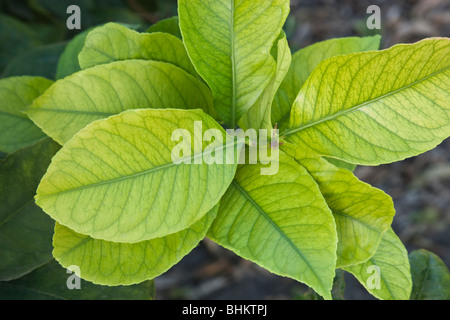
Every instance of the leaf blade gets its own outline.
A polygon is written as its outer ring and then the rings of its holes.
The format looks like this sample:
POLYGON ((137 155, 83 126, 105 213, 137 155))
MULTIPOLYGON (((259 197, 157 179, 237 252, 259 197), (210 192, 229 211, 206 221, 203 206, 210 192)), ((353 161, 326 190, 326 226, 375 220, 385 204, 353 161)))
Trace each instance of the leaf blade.
POLYGON ((94 285, 88 281, 80 280, 80 286, 81 290, 69 290, 66 285, 69 275, 56 261, 52 261, 35 270, 31 273, 17 280, 5 282, 0 282, 0 300, 115 300, 119 299, 124 300, 149 300, 154 298, 155 287, 153 281, 147 281, 138 285, 123 287, 113 287, 94 285))
POLYGON ((41 96, 26 110, 26 114, 57 142, 64 144, 76 133, 90 123, 96 120, 102 119, 129 109, 146 108, 162 109, 167 108, 193 109, 202 108, 206 110, 212 109, 212 95, 208 88, 198 80, 178 67, 159 61, 129 60, 125 61, 119 61, 86 69, 58 81, 41 96))
POLYGON ((170 34, 177 37, 177 38, 182 39, 181 31, 180 30, 179 25, 179 21, 178 16, 174 16, 166 19, 161 20, 149 27, 149 28, 145 31, 149 33, 158 32, 162 32, 170 34))
POLYGON ((271 110, 272 103, 279 87, 287 73, 291 62, 291 52, 287 41, 286 36, 283 32, 278 41, 276 41, 275 51, 277 52, 276 57, 277 65, 275 74, 268 86, 263 92, 256 102, 242 117, 239 122, 239 126, 245 130, 252 128, 255 129, 263 129, 270 130, 272 129, 271 110))
POLYGON ((280 86, 275 97, 272 107, 272 114, 273 126, 277 122, 280 129, 286 129, 289 124, 289 115, 293 104, 301 88, 309 76, 318 65, 321 62, 329 58, 339 55, 371 50, 378 50, 380 42, 380 36, 373 36, 371 37, 350 37, 338 38, 322 41, 306 47, 298 51, 292 55, 292 63, 286 76, 280 86))
POLYGON ((423 249, 413 251, 409 254, 409 258, 411 266, 411 270, 413 285, 411 296, 411 300, 446 300, 450 299, 450 274, 448 269, 444 262, 439 257, 433 253, 423 249))
POLYGON ((381 242, 375 255, 366 262, 361 264, 343 268, 343 270, 347 271, 353 274, 362 285, 374 296, 379 299, 386 300, 409 300, 412 287, 410 268, 407 251, 399 238, 395 234, 391 228, 385 233, 381 242), (370 269, 371 266, 379 267, 379 274, 376 274, 374 270, 370 269), (376 282, 374 277, 379 277, 380 285, 377 289, 376 282))
POLYGON ((120 60, 137 59, 160 61, 172 64, 195 76, 197 75, 195 70, 188 56, 185 48, 181 40, 169 34, 159 32, 155 33, 139 33, 124 26, 116 23, 108 23, 103 26, 94 29, 88 34, 83 47, 78 57, 81 68, 84 69, 98 65, 120 60))
POLYGON ((289 144, 284 144, 281 149, 293 156, 308 172, 317 183, 321 192, 333 214, 336 224, 338 238, 337 257, 337 268, 363 263, 375 254, 385 232, 390 228, 395 212, 394 204, 391 197, 381 190, 361 181, 348 170, 336 167, 326 160, 314 155, 306 153, 289 144))
POLYGON ((208 238, 233 251, 244 258, 255 262, 274 273, 284 276, 289 276, 310 286, 325 298, 331 299, 330 291, 332 287, 335 267, 337 237, 333 218, 315 183, 303 167, 284 154, 280 154, 280 166, 277 174, 269 176, 260 176, 260 165, 244 165, 239 168, 234 181, 221 201, 218 215, 208 233, 208 238), (277 200, 283 197, 283 202, 277 200))
POLYGON ((41 95, 47 88, 51 86, 53 82, 42 77, 22 76, 0 79, 0 150, 6 153, 13 152, 23 147, 31 145, 47 136, 21 111, 32 104, 33 100, 41 95))
POLYGON ((234 129, 240 118, 253 104, 268 84, 276 68, 274 59, 270 56, 270 51, 276 38, 279 34, 289 12, 289 1, 281 0, 276 0, 265 2, 263 7, 260 3, 248 0, 241 1, 227 0, 190 1, 182 0, 179 4, 180 27, 185 45, 197 71, 209 85, 216 100, 216 110, 227 125, 234 129))
POLYGON ((98 240, 76 233, 68 228, 57 224, 55 228, 55 234, 53 240, 54 249, 53 254, 56 259, 62 266, 67 267, 71 265, 76 265, 80 267, 81 277, 96 284, 113 286, 137 284, 154 278, 164 273, 191 251, 204 237, 217 213, 218 206, 215 206, 211 211, 189 228, 167 236, 132 244, 116 243, 98 240))
POLYGON ((18 278, 51 260, 51 241, 54 223, 40 208, 35 205, 34 196, 40 180, 44 174, 53 156, 60 147, 49 139, 45 139, 31 146, 22 149, 11 154, 4 160, 0 161, 0 204, 0 246, 0 281, 6 281, 18 278))
MULTIPOLYGON (((117 242, 134 243, 167 235, 187 228, 207 213, 219 200, 232 180, 237 164, 215 163, 209 165, 204 161, 199 164, 174 162, 172 154, 179 144, 188 144, 190 159, 200 158, 206 145, 196 146, 206 130, 215 129, 225 138, 226 133, 213 119, 200 110, 154 109, 140 109, 127 111, 107 119, 96 121, 78 133, 74 138, 67 142, 53 160, 37 191, 36 201, 49 215, 61 224, 67 226, 78 233, 91 236, 96 239, 117 242), (183 141, 179 143, 172 139, 172 133, 182 128, 183 141), (201 121, 202 125, 198 130, 195 125, 195 121, 201 121), (197 142, 192 143, 192 136, 197 142)), ((235 144, 232 151, 237 155, 237 148, 235 144)))
POLYGON ((304 146, 317 154, 333 157, 355 164, 375 165, 396 161, 422 153, 434 147, 450 135, 450 110, 448 103, 449 91, 444 89, 448 86, 450 74, 450 39, 431 38, 412 44, 395 46, 389 49, 376 52, 365 52, 331 58, 320 64, 305 84, 294 104, 291 116, 290 128, 286 132, 289 140, 300 146, 304 146), (339 87, 339 94, 333 94, 334 90, 339 87))

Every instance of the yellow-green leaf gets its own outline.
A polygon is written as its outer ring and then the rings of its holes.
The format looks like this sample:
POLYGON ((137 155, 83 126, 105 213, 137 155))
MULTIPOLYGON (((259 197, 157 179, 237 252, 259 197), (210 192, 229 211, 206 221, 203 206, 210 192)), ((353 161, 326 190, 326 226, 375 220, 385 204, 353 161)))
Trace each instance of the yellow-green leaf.
POLYGON ((193 249, 204 237, 217 213, 218 206, 215 206, 209 213, 189 228, 167 236, 132 244, 111 242, 94 239, 88 236, 79 234, 66 227, 56 224, 53 242, 54 249, 53 254, 57 261, 66 268, 72 265, 77 265, 80 269, 80 277, 96 284, 114 286, 140 283, 146 280, 153 279, 165 272, 178 262, 193 249))
MULTIPOLYGON (((233 164, 219 163, 208 164, 204 160, 197 164, 197 160, 201 160, 205 149, 212 146, 223 147, 220 141, 210 143, 202 142, 203 133, 209 129, 214 129, 222 135, 222 140, 226 142, 225 131, 212 118, 200 110, 153 109, 127 110, 118 115, 94 122, 78 133, 64 145, 54 158, 37 191, 36 203, 53 219, 77 232, 97 239, 118 242, 134 243, 165 236, 187 228, 204 216, 220 199, 233 179, 237 165, 233 158, 233 164), (179 162, 174 161, 172 154, 180 144, 189 146, 182 158, 191 161, 179 162), (174 136, 176 129, 180 136, 174 136)), ((236 146, 232 146, 233 153, 237 156, 236 146)), ((224 152, 224 158, 229 153, 224 152)))
POLYGON ((117 23, 108 23, 103 26, 94 29, 88 34, 83 48, 78 57, 80 65, 82 69, 92 67, 96 65, 109 63, 115 61, 131 59, 138 59, 160 61, 170 63, 181 68, 192 75, 196 76, 196 72, 190 60, 182 41, 173 35, 159 32, 155 33, 140 33, 117 23))
POLYGON ((390 196, 384 192, 361 181, 350 171, 333 165, 320 157, 306 153, 286 143, 281 149, 294 156, 299 163, 306 168, 317 183, 321 192, 333 214, 336 224, 338 238, 337 257, 337 267, 341 267, 359 264, 366 261, 375 254, 384 233, 390 228, 395 212, 394 204, 390 196))
POLYGON ((224 122, 232 128, 235 128, 240 118, 256 101, 272 79, 276 69, 276 63, 270 53, 275 41, 280 33, 289 12, 289 0, 270 0, 261 2, 252 0, 180 0, 178 5, 180 21, 180 27, 188 53, 197 71, 209 85, 215 97, 215 107, 224 122))
POLYGON ((286 133, 290 141, 319 155, 334 157, 354 164, 375 165, 396 161, 422 153, 433 148, 450 135, 450 38, 431 38, 412 44, 401 44, 385 50, 364 52, 334 57, 324 61, 315 69, 302 88, 295 102, 291 113, 290 126, 286 133))
POLYGON ((375 255, 367 261, 361 264, 343 268, 345 270, 353 274, 362 285, 374 296, 379 299, 386 300, 409 300, 412 287, 412 283, 407 250, 392 229, 389 229, 383 236, 382 240, 375 255))
POLYGON ((271 175, 261 175, 261 164, 255 165, 247 164, 239 167, 233 182, 221 201, 218 215, 208 233, 208 237, 246 259, 253 261, 276 274, 293 278, 310 286, 324 298, 331 299, 331 290, 335 273, 337 236, 333 217, 315 182, 304 168, 289 156, 281 152, 278 173, 271 175))
POLYGON ((0 300, 104 300, 151 300, 155 298, 155 285, 153 280, 130 286, 99 286, 80 279, 79 284, 79 290, 75 288, 71 290, 67 287, 67 283, 72 284, 76 284, 73 272, 65 269, 54 260, 48 263, 21 278, 12 281, 0 282, 0 300))
POLYGON ((289 69, 291 61, 291 52, 284 32, 282 32, 279 39, 273 49, 277 63, 277 67, 276 72, 268 86, 263 92, 256 102, 242 117, 239 122, 239 126, 245 130, 250 128, 272 130, 271 111, 271 106, 275 95, 282 81, 289 69))
POLYGON ((331 57, 344 54, 348 54, 362 51, 375 50, 379 49, 380 40, 380 36, 373 36, 371 37, 348 37, 331 39, 313 44, 297 51, 292 56, 292 61, 289 70, 279 88, 274 99, 272 107, 272 121, 273 125, 278 124, 278 128, 285 129, 289 126, 289 117, 292 106, 301 88, 309 76, 319 63, 331 57))
POLYGON ((126 60, 96 66, 76 73, 58 81, 33 103, 26 111, 27 115, 48 135, 61 144, 67 142, 72 136, 91 122, 108 117, 129 109, 150 108, 155 109, 170 108, 211 110, 213 106, 212 94, 206 86, 196 78, 177 67, 167 63, 158 61, 126 60))

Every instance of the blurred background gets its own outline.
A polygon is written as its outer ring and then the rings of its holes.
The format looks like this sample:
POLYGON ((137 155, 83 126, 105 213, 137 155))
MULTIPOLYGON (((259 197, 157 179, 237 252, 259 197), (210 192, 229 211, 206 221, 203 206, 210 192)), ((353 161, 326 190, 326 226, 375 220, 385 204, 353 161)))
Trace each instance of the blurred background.
MULTIPOLYGON (((140 31, 160 20, 177 14, 176 0, 0 0, 0 77, 24 74, 54 77, 58 59, 68 41, 81 31, 100 24, 113 21, 134 25, 140 31), (80 6, 82 29, 69 31, 66 27, 67 7, 73 4, 80 6)), ((427 37, 450 37, 450 0, 445 0, 291 0, 291 13, 284 27, 293 52, 308 45, 331 38, 382 34, 382 49, 398 43, 411 43, 427 37), (369 16, 366 11, 371 4, 381 8, 381 30, 369 30, 365 24, 369 16)), ((397 212, 392 226, 409 251, 424 248, 437 254, 450 267, 450 141, 448 139, 435 149, 417 157, 393 164, 376 167, 358 167, 355 172, 360 179, 382 189, 393 198, 397 212)), ((294 299, 315 298, 306 287, 293 280, 274 275, 252 263, 241 258, 206 239, 177 265, 156 280, 157 299, 294 299)), ((346 272, 344 276, 346 287, 343 299, 373 299, 351 275, 346 272)))

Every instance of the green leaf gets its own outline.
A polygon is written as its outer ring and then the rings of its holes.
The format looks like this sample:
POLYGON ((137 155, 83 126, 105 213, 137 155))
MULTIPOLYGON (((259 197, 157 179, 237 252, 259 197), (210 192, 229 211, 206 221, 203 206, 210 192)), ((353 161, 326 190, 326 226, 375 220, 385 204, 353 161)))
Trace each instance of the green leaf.
POLYGON ((68 228, 57 224, 55 230, 55 234, 53 242, 54 248, 53 255, 60 264, 66 268, 72 265, 78 265, 81 272, 80 277, 97 284, 116 286, 117 285, 130 285, 154 278, 165 272, 178 262, 193 249, 205 237, 206 233, 217 214, 218 206, 215 206, 209 213, 189 228, 167 236, 133 244, 107 242, 76 233, 68 228))
POLYGON ((371 50, 378 50, 380 42, 380 36, 374 36, 372 37, 353 37, 337 38, 319 42, 301 49, 292 55, 292 61, 289 70, 276 94, 272 107, 272 122, 274 126, 277 122, 280 129, 286 129, 289 124, 289 117, 292 106, 301 88, 314 69, 323 61, 331 57, 339 55, 371 50))
POLYGON ((8 63, 23 52, 32 48, 40 44, 36 34, 33 30, 24 23, 12 17, 0 14, 0 42, 2 45, 0 49, 0 75, 8 63))
MULTIPOLYGON (((118 242, 134 243, 165 236, 187 228, 204 216, 220 199, 233 179, 236 168, 236 164, 214 163, 208 165, 206 161, 202 161, 203 150, 207 147, 206 143, 201 144, 203 133, 208 129, 215 129, 224 141, 226 133, 211 117, 199 110, 184 110, 168 109, 162 110, 143 109, 127 111, 107 119, 97 121, 88 126, 66 143, 62 149, 54 158, 37 191, 37 202, 53 219, 79 233, 91 236, 96 239, 118 242), (179 145, 187 146, 182 157, 185 161, 180 163, 174 160, 172 155, 179 145), (182 142, 172 141, 180 137, 175 135, 175 130, 182 135, 182 142), (203 163, 197 164, 198 159, 203 163)), ((222 146, 221 142, 215 141, 207 146, 222 146)))
POLYGON ((60 57, 65 47, 66 43, 57 43, 53 44, 37 47, 23 53, 9 63, 3 72, 3 77, 8 77, 24 75, 33 76, 40 76, 49 79, 55 79, 57 65, 60 57))
POLYGON ((127 60, 93 67, 76 73, 57 82, 31 105, 26 111, 27 115, 46 133, 62 145, 80 130, 93 121, 117 114, 128 109, 147 108, 159 109, 166 108, 194 109, 201 108, 208 110, 213 108, 213 99, 208 87, 194 77, 179 68, 167 63, 157 61, 127 60))
POLYGON ((0 80, 0 151, 7 153, 13 152, 23 147, 31 145, 39 140, 44 138, 45 134, 21 111, 30 105, 34 99, 41 95, 53 82, 44 78, 38 77, 22 76, 24 77, 13 77, 0 80))
POLYGON ((180 26, 186 48, 197 71, 209 85, 215 97, 215 107, 218 113, 228 126, 235 128, 240 118, 256 101, 272 79, 276 69, 276 63, 270 52, 273 45, 280 33, 289 11, 289 0, 273 0, 262 3, 251 0, 236 1, 232 0, 179 0, 179 8, 180 26))
POLYGON ((350 171, 354 172, 357 166, 358 165, 348 163, 344 161, 338 159, 325 157, 323 158, 325 159, 333 165, 340 168, 346 169, 350 171))
POLYGON ((306 153, 289 144, 284 144, 281 149, 293 156, 304 167, 317 183, 321 192, 333 214, 336 224, 338 238, 337 257, 337 268, 363 263, 375 254, 384 233, 390 228, 395 212, 394 205, 391 197, 382 191, 361 181, 348 170, 336 167, 320 157, 306 153))
POLYGON ((109 23, 101 27, 96 28, 88 34, 83 48, 78 57, 81 68, 85 69, 96 65, 109 63, 115 61, 131 59, 139 59, 160 61, 170 63, 195 76, 197 75, 184 46, 181 40, 169 34, 163 33, 140 33, 116 23, 109 23))
POLYGON ((331 290, 335 273, 337 239, 334 220, 315 182, 303 167, 281 151, 278 173, 273 175, 260 175, 261 165, 243 165, 239 167, 233 182, 221 201, 218 215, 207 235, 214 241, 244 258, 255 262, 273 273, 293 278, 310 286, 319 294, 327 299, 331 299, 331 290))
POLYGON ((161 20, 158 22, 149 27, 146 31, 147 33, 162 32, 167 33, 177 37, 177 38, 182 39, 182 37, 179 25, 179 20, 177 15, 173 17, 161 20))
POLYGON ((5 282, 0 282, 0 300, 149 300, 154 298, 155 287, 153 281, 147 281, 138 285, 128 286, 112 287, 95 285, 81 279, 80 282, 80 289, 68 289, 67 282, 72 283, 69 278, 74 276, 61 267, 56 261, 52 261, 29 274, 17 280, 5 282))
POLYGON ((245 130, 250 128, 272 130, 271 111, 271 106, 275 95, 279 87, 289 68, 291 61, 291 52, 284 32, 282 32, 272 51, 275 51, 275 56, 277 63, 277 68, 274 76, 268 86, 263 92, 256 102, 242 118, 239 122, 239 126, 245 130))
POLYGON ((408 254, 404 246, 400 240, 390 228, 383 236, 382 240, 375 255, 366 262, 361 264, 343 268, 346 271, 352 273, 361 284, 374 296, 379 299, 386 300, 409 300, 412 288, 412 284, 408 254))
POLYGON ((320 155, 334 157, 354 164, 375 165, 396 161, 422 153, 433 148, 450 135, 450 107, 448 103, 450 96, 450 38, 430 38, 414 44, 398 45, 386 50, 358 53, 330 58, 323 62, 315 69, 302 88, 295 102, 291 113, 290 128, 285 133, 289 140, 302 148, 306 148, 320 155))
POLYGON ((332 296, 333 300, 345 300, 345 286, 346 288, 345 279, 345 272, 342 270, 338 269, 337 268, 335 277, 333 283, 332 296))
POLYGON ((21 149, 11 154, 4 160, 0 161, 0 270, 0 281, 15 279, 52 260, 52 239, 54 223, 40 208, 35 205, 34 196, 40 180, 49 166, 51 159, 60 147, 49 139, 45 139, 31 146, 21 149))
POLYGON ((446 265, 438 256, 433 253, 423 249, 413 251, 409 254, 409 258, 411 266, 411 270, 413 285, 411 296, 411 300, 450 300, 450 273, 446 265))
POLYGON ((72 74, 81 70, 78 59, 78 56, 84 45, 86 38, 88 34, 92 29, 87 29, 74 37, 66 46, 59 59, 56 72, 56 79, 61 79, 72 74))

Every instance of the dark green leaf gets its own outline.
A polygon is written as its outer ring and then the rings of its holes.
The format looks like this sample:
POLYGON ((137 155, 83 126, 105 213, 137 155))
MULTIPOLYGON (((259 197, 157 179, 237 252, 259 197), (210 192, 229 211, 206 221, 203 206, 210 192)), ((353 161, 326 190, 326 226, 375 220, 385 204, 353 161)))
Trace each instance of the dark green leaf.
POLYGON ((444 262, 439 257, 433 253, 423 249, 412 251, 409 255, 413 285, 411 296, 411 300, 450 300, 450 274, 448 269, 444 262))
POLYGON ((26 51, 13 60, 7 65, 2 76, 6 77, 26 75, 33 76, 40 76, 49 79, 55 79, 56 75, 56 71, 59 59, 65 47, 66 43, 58 43, 37 47, 29 51, 26 51))
POLYGON ((35 205, 34 197, 38 184, 50 163, 51 158, 60 147, 48 138, 31 146, 11 154, 4 160, 0 162, 0 271, 0 280, 9 280, 17 278, 31 271, 52 259, 52 239, 54 223, 40 208, 35 205))
POLYGON ((20 21, 5 15, 0 15, 0 43, 2 44, 0 50, 0 73, 4 69, 9 62, 19 54, 39 44, 35 34, 29 27, 20 21))
POLYGON ((80 289, 69 289, 67 283, 73 284, 77 281, 68 278, 74 277, 74 273, 69 273, 56 262, 53 259, 51 262, 37 269, 31 273, 17 280, 5 282, 0 282, 0 300, 98 300, 150 300, 154 298, 155 287, 153 281, 147 281, 137 285, 112 287, 95 285, 84 280, 80 280, 80 289))

